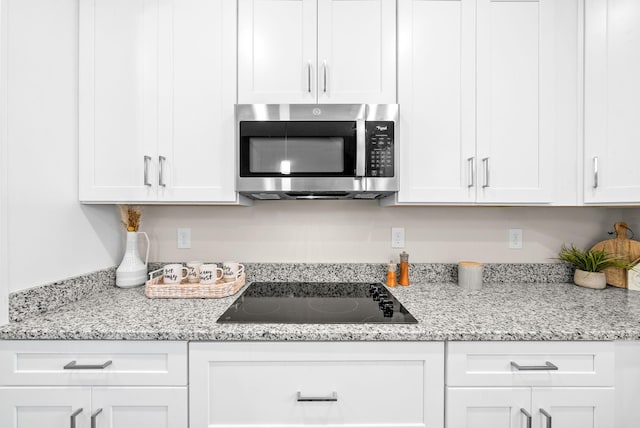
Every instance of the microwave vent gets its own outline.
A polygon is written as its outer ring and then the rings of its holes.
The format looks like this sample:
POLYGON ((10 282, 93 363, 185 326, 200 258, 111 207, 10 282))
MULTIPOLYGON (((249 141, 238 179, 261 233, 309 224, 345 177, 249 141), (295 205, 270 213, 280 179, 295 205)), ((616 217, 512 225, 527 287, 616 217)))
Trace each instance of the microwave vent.
POLYGON ((281 198, 279 194, 275 193, 252 193, 251 195, 253 199, 260 200, 280 200, 281 198))
POLYGON ((365 199, 369 200, 376 199, 382 196, 382 195, 375 193, 357 193, 359 194, 355 194, 353 198, 356 199, 365 199))

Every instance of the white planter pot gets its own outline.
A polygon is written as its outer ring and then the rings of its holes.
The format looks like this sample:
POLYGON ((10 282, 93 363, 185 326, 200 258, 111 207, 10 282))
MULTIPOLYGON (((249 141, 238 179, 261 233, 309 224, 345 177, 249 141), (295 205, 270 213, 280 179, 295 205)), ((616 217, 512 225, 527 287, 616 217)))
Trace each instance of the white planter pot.
POLYGON ((574 283, 580 286, 593 289, 602 289, 606 288, 606 277, 604 272, 589 272, 576 269, 574 276, 574 283))

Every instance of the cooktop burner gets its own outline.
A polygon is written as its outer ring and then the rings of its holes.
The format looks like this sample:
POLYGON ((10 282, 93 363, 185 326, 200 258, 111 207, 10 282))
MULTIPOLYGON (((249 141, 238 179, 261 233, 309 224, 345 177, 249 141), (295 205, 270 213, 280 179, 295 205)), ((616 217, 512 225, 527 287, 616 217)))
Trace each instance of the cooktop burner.
POLYGON ((397 299, 380 283, 276 282, 253 282, 217 321, 219 323, 315 323, 319 324, 336 323, 417 323, 417 321, 397 299))

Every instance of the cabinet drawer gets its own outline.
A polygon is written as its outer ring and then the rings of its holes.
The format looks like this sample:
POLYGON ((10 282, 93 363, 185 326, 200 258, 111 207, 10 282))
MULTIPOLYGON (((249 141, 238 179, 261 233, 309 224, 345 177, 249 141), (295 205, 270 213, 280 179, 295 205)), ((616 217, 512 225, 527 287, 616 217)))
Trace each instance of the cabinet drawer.
POLYGON ((112 341, 0 341, 0 385, 10 386, 15 385, 158 385, 168 386, 187 384, 187 342, 134 342, 112 341))
POLYGON ((612 342, 449 342, 448 347, 447 372, 447 386, 613 386, 614 378, 614 355, 612 342))
MULTIPOLYGON (((441 417, 443 402, 443 344, 409 344, 409 348, 398 344, 406 352, 384 353, 384 347, 370 343, 346 344, 328 343, 320 344, 298 343, 294 344, 276 344, 226 344, 232 347, 224 350, 225 344, 206 350, 197 350, 199 344, 192 344, 190 351, 190 403, 191 420, 199 426, 263 426, 342 425, 411 427, 416 428, 431 426, 429 411, 441 417), (407 352, 411 348, 418 352, 407 352)), ((394 349, 392 344, 386 344, 390 349, 394 349)))

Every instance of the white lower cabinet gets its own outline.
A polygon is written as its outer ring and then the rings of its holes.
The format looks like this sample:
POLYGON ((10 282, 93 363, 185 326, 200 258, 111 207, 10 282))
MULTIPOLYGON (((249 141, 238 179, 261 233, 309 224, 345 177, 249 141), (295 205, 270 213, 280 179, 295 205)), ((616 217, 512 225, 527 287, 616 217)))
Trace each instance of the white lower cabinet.
POLYGON ((444 389, 444 344, 440 342, 380 342, 352 343, 263 342, 259 343, 190 343, 190 399, 189 410, 191 427, 300 427, 304 426, 357 427, 432 428, 443 427, 444 389))
POLYGON ((633 412, 640 370, 637 363, 640 352, 640 342, 446 342, 437 342, 235 342, 91 341, 1 341, 0 346, 0 428, 145 428, 301 428, 307 426, 377 428, 601 428, 634 426, 633 412))
POLYGON ((614 426, 614 361, 613 342, 462 342, 449 344, 447 361, 446 420, 448 428, 551 428, 605 428, 614 426))
POLYGON ((606 428, 612 426, 613 416, 613 388, 447 388, 447 427, 484 428, 554 427, 561 428, 606 428), (532 425, 527 425, 530 419, 532 425))
POLYGON ((60 388, 52 387, 34 388, 0 387, 0 426, 8 428, 40 428, 45 426, 49 428, 69 428, 75 412, 82 409, 80 413, 75 415, 75 419, 79 428, 88 424, 79 422, 87 419, 91 406, 91 391, 89 387, 79 388, 60 388))
POLYGON ((43 426, 50 428, 84 427, 135 428, 146 426, 157 428, 184 428, 187 422, 187 387, 149 388, 137 387, 0 387, 0 425, 4 428, 39 428, 43 426))
POLYGON ((39 341, 0 341, 0 428, 32 428, 45 426, 49 428, 135 428, 146 426, 157 428, 184 428, 188 425, 187 404, 187 342, 39 341))

